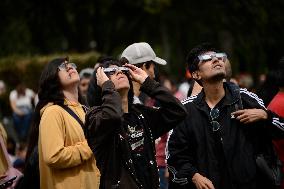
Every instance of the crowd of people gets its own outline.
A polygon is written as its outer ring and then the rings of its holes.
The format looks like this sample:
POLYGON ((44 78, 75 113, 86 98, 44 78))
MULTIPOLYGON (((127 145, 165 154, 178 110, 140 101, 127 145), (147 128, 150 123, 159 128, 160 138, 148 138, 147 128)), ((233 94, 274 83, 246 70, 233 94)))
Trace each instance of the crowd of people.
MULTIPOLYGON (((147 42, 130 44, 118 58, 107 56, 100 57, 93 68, 85 68, 79 72, 75 64, 68 57, 52 59, 42 70, 37 93, 30 89, 23 83, 18 84, 15 89, 10 92, 9 99, 12 112, 12 125, 0 125, 0 188, 35 189, 64 189, 68 188, 93 189, 212 189, 250 189, 265 188, 269 189, 284 188, 283 173, 284 147, 284 58, 280 60, 275 69, 270 71, 265 81, 262 81, 261 86, 265 86, 272 79, 277 90, 264 92, 269 88, 259 87, 252 90, 252 83, 248 74, 233 78, 230 62, 225 52, 221 52, 209 43, 203 43, 191 49, 186 58, 187 65, 185 82, 178 85, 167 76, 158 76, 158 67, 167 65, 166 60, 158 57, 147 42)), ((0 82, 0 88, 4 87, 4 82, 0 82)))

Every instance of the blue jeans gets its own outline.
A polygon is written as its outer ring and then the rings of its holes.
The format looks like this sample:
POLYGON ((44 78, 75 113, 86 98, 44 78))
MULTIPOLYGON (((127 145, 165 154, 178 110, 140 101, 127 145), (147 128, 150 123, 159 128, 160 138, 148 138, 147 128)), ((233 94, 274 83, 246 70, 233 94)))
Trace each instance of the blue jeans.
POLYGON ((159 170, 160 184, 160 189, 168 189, 168 178, 165 177, 166 169, 166 167, 160 167, 158 168, 159 170))
POLYGON ((21 116, 20 116, 15 113, 13 113, 13 119, 14 125, 18 135, 20 141, 26 141, 29 130, 31 124, 32 118, 32 112, 29 113, 25 115, 21 116))

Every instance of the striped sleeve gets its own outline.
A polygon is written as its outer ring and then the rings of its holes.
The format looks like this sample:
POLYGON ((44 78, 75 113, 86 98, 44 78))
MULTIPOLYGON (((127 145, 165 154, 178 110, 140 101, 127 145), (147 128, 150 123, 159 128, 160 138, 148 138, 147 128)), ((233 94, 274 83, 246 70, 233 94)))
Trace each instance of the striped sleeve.
POLYGON ((248 101, 249 104, 252 104, 252 106, 246 108, 260 108, 265 109, 268 115, 267 123, 271 124, 281 130, 284 131, 284 118, 281 117, 275 113, 268 110, 267 109, 264 104, 263 100, 260 98, 254 93, 250 92, 246 89, 241 87, 240 92, 242 94, 242 98, 244 96, 248 96, 248 99, 245 101, 248 101), (258 104, 255 104, 256 103, 258 104))
POLYGON ((240 88, 240 93, 248 96, 256 101, 262 108, 266 109, 266 108, 262 99, 258 97, 255 93, 250 92, 245 88, 240 88))
POLYGON ((270 116, 270 120, 272 120, 272 124, 278 128, 279 129, 283 131, 284 131, 284 118, 280 117, 276 114, 274 112, 268 111, 268 116, 269 114, 268 119, 270 116))

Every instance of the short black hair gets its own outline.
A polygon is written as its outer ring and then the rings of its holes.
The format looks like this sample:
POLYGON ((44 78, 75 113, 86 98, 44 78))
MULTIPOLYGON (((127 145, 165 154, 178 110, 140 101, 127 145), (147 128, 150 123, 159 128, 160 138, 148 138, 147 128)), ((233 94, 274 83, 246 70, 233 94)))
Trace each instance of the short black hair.
POLYGON ((202 43, 194 47, 188 54, 186 58, 186 60, 190 73, 192 73, 197 70, 198 70, 198 65, 199 61, 198 56, 204 53, 209 51, 213 51, 216 52, 216 50, 211 43, 205 42, 207 43, 202 43))

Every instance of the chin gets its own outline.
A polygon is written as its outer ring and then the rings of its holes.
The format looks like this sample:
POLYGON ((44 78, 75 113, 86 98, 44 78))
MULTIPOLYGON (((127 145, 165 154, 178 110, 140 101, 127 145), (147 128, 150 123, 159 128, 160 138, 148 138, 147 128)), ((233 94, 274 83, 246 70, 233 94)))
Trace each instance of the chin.
POLYGON ((225 79, 226 74, 222 72, 215 74, 212 78, 213 80, 217 81, 225 79))

